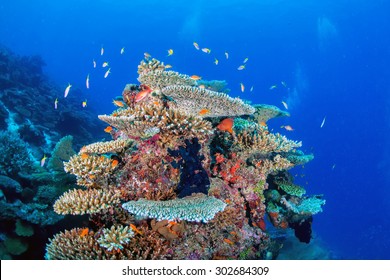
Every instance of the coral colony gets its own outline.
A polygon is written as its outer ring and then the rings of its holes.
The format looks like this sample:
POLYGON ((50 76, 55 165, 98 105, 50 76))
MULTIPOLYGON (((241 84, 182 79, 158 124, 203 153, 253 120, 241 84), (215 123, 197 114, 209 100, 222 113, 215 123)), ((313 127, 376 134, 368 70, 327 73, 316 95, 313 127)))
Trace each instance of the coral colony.
POLYGON ((120 107, 110 115, 100 115, 99 119, 110 125, 106 130, 113 137, 112 141, 94 143, 83 148, 64 163, 65 171, 75 175, 80 188, 67 191, 54 203, 54 209, 57 214, 89 215, 89 227, 66 230, 55 235, 49 242, 46 249, 46 259, 265 259, 276 258, 282 244, 281 237, 288 227, 293 229, 297 238, 308 243, 311 237, 312 215, 322 211, 321 206, 326 202, 319 196, 305 196, 305 189, 295 184, 288 170, 297 165, 305 164, 314 157, 297 150, 302 143, 290 140, 282 135, 270 133, 265 123, 270 119, 289 115, 276 107, 262 104, 252 106, 215 89, 222 89, 219 81, 207 82, 172 71, 167 71, 163 63, 155 59, 145 58, 138 67, 140 85, 126 85, 121 99, 116 102, 120 107))

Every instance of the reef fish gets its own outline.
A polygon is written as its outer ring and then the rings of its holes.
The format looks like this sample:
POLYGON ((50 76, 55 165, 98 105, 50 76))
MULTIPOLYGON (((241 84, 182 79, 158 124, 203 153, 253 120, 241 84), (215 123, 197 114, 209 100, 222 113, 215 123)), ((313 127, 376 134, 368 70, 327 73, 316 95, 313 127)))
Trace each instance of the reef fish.
POLYGON ((190 78, 196 81, 196 80, 200 80, 201 78, 201 77, 196 75, 192 75, 190 78))
POLYGON ((287 126, 281 126, 281 128, 283 128, 288 131, 294 131, 294 129, 289 125, 285 125, 287 126))
POLYGON ((124 55, 125 49, 123 46, 120 51, 121 56, 123 53, 124 55))
POLYGON ((142 235, 142 232, 139 230, 137 228, 134 224, 130 224, 131 229, 137 233, 141 235, 142 235))
POLYGON ((245 58, 243 62, 245 64, 248 60, 248 58, 245 58))
POLYGON ((202 48, 202 51, 208 54, 212 53, 210 52, 212 51, 208 48, 202 48))
POLYGON ((246 66, 244 65, 240 65, 237 69, 237 70, 241 70, 245 69, 246 66))
POLYGON ((252 92, 254 88, 254 87, 253 85, 250 89, 250 92, 252 92))
POLYGON ((227 60, 229 57, 229 56, 228 52, 225 52, 225 56, 227 60))
POLYGON ((57 109, 58 109, 58 98, 56 98, 54 102, 54 108, 57 109))
POLYGON ((124 103, 121 101, 117 100, 113 100, 113 104, 119 107, 124 107, 124 103))
POLYGON ((286 83, 283 81, 281 81, 281 84, 285 87, 287 87, 286 83))
POLYGON ((46 159, 47 159, 46 155, 44 155, 40 162, 40 166, 43 167, 45 164, 46 159))
POLYGON ((103 62, 102 65, 103 68, 107 67, 109 64, 108 62, 103 62))
POLYGON ((114 129, 110 126, 107 126, 104 130, 104 132, 109 133, 114 129))
POLYGON ((286 102, 282 101, 281 103, 282 103, 286 110, 288 110, 288 106, 286 102))
POLYGON ((244 92, 245 91, 245 87, 243 83, 240 83, 240 87, 242 92, 244 92))
POLYGON ((172 65, 168 64, 166 66, 165 64, 165 69, 169 69, 172 68, 172 65))
POLYGON ((141 91, 137 93, 137 95, 135 97, 135 102, 139 102, 141 101, 149 95, 152 91, 153 90, 149 87, 145 85, 141 85, 141 91))
POLYGON ((229 239, 225 238, 224 241, 226 243, 230 245, 234 245, 234 242, 229 239))
POLYGON ((233 133, 233 129, 234 120, 232 118, 228 118, 223 120, 217 125, 217 128, 222 131, 227 131, 232 134, 233 133))
POLYGON ((82 237, 86 236, 87 234, 88 236, 89 230, 88 228, 84 228, 82 229, 81 230, 79 236, 82 237))
POLYGON ((82 102, 82 106, 83 108, 87 107, 87 100, 86 100, 82 102))
POLYGON ((93 60, 93 68, 96 68, 97 65, 95 60, 93 60))
POLYGON ((119 161, 115 159, 114 159, 111 164, 112 168, 114 168, 118 165, 119 161))
POLYGON ((73 85, 69 84, 68 85, 65 90, 64 95, 65 98, 68 96, 70 89, 72 86, 73 85))
POLYGON ((326 120, 326 115, 323 119, 322 123, 321 123, 320 127, 321 129, 324 125, 326 120))
POLYGON ((86 88, 89 89, 89 73, 86 78, 86 88))
POLYGON ((168 52, 168 56, 174 55, 172 54, 174 53, 173 49, 170 49, 166 52, 168 52))
POLYGON ((198 50, 200 50, 200 48, 198 44, 199 43, 193 42, 193 46, 198 50))
POLYGON ((199 111, 199 115, 201 115, 202 116, 207 114, 211 112, 209 111, 211 110, 204 108, 199 111))
POLYGON ((214 64, 217 65, 218 65, 219 62, 217 58, 214 59, 214 64))
POLYGON ((268 89, 272 90, 277 88, 277 85, 273 85, 268 89))
POLYGON ((105 48, 101 47, 101 53, 100 51, 101 57, 104 53, 104 49, 105 48))
POLYGON ((110 70, 112 68, 110 68, 105 72, 104 77, 105 78, 107 78, 110 73, 111 73, 110 70))

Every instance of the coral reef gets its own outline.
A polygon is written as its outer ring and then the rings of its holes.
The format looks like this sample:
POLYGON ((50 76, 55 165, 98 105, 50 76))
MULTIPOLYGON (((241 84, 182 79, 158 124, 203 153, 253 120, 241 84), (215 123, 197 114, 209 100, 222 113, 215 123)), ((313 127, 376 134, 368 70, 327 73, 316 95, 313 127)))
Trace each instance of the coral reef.
POLYGON ((64 165, 66 171, 76 176, 78 185, 87 189, 73 189, 62 195, 54 204, 56 213, 77 215, 90 214, 88 228, 76 228, 56 234, 47 244, 46 259, 265 259, 276 258, 285 239, 286 229, 294 230, 295 236, 302 242, 310 242, 312 216, 321 211, 325 201, 319 196, 308 196, 305 189, 293 183, 293 179, 287 170, 299 164, 304 164, 314 158, 298 150, 303 143, 287 139, 284 135, 271 133, 264 123, 271 118, 287 116, 287 113, 269 105, 257 105, 253 107, 237 98, 231 98, 221 90, 226 88, 226 83, 211 81, 205 89, 207 82, 173 71, 166 71, 163 63, 153 58, 145 58, 138 67, 140 85, 127 85, 122 93, 124 104, 110 115, 100 115, 99 119, 111 125, 106 129, 114 140, 105 142, 98 142, 85 146, 64 165))

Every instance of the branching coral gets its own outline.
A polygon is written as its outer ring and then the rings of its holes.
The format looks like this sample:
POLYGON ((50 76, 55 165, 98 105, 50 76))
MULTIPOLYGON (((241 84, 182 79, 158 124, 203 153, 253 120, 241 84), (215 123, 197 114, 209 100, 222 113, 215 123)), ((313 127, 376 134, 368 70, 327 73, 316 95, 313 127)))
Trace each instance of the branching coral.
POLYGON ((104 209, 108 208, 112 205, 119 203, 120 193, 118 190, 110 189, 90 189, 84 190, 78 189, 74 189, 65 193, 55 202, 54 207, 54 211, 59 214, 70 214, 74 215, 91 214, 96 213, 104 209))
POLYGON ((204 116, 211 117, 236 116, 254 114, 255 109, 238 98, 233 98, 224 93, 217 92, 197 87, 178 85, 170 85, 165 87, 161 90, 162 94, 170 97, 175 100, 175 107, 187 115, 199 116, 202 110, 205 109, 209 112, 204 116))
POLYGON ((123 244, 127 244, 134 235, 134 233, 131 228, 127 227, 129 226, 123 227, 122 225, 116 226, 113 225, 112 227, 108 229, 108 228, 103 229, 103 230, 100 236, 97 240, 100 246, 105 248, 109 251, 118 250, 124 249, 123 244))
POLYGON ((213 218, 216 213, 224 210, 226 204, 220 200, 209 196, 199 194, 183 198, 165 201, 153 201, 142 199, 137 200, 139 201, 129 201, 121 206, 128 211, 137 215, 144 216, 161 220, 181 220, 201 222, 206 222, 213 218))
POLYGON ((118 140, 114 140, 105 142, 98 142, 85 146, 80 150, 80 154, 86 153, 89 154, 98 154, 115 153, 122 152, 125 148, 134 144, 134 141, 133 141, 129 139, 116 139, 118 140))

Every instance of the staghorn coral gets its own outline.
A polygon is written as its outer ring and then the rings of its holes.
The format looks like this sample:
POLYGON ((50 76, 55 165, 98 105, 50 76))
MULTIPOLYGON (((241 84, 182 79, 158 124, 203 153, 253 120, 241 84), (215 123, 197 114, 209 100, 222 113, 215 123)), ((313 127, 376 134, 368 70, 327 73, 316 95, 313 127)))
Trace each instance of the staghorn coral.
POLYGON ((82 154, 72 156, 69 161, 64 163, 64 167, 65 171, 70 173, 76 175, 77 180, 77 184, 88 187, 99 187, 103 185, 107 185, 111 176, 111 174, 116 168, 116 164, 110 158, 103 156, 98 156, 92 155, 82 154))
POLYGON ((105 142, 98 142, 82 147, 79 153, 80 154, 86 153, 89 154, 97 154, 116 153, 121 152, 126 148, 134 144, 134 141, 133 141, 129 139, 116 139, 118 140, 114 140, 105 142))
POLYGON ((100 246, 105 248, 109 251, 118 250, 124 249, 123 244, 127 244, 134 235, 134 233, 131 228, 127 227, 129 226, 123 227, 122 225, 116 226, 113 225, 111 228, 104 228, 100 236, 97 240, 100 246))
POLYGON ((138 66, 138 74, 146 73, 152 71, 163 71, 165 68, 164 64, 156 59, 154 58, 150 59, 148 59, 142 60, 138 66))
POLYGON ((87 214, 92 214, 108 208, 112 205, 119 203, 120 193, 119 191, 111 188, 109 189, 86 189, 88 190, 75 189, 68 191, 58 198, 54 205, 54 211, 59 214, 65 215, 66 214, 78 215, 87 214))
POLYGON ((176 108, 187 115, 198 116, 201 110, 206 109, 208 110, 207 117, 217 117, 232 116, 249 115, 254 113, 255 109, 249 105, 244 103, 241 99, 229 97, 227 94, 213 91, 197 87, 181 85, 168 85, 161 90, 161 93, 174 99, 176 108))
POLYGON ((201 222, 206 222, 213 218, 216 213, 224 210, 226 204, 216 198, 200 194, 198 194, 179 199, 164 201, 153 201, 142 199, 137 200, 139 201, 130 201, 122 205, 123 208, 131 213, 142 216, 146 216, 160 220, 181 220, 201 222))

